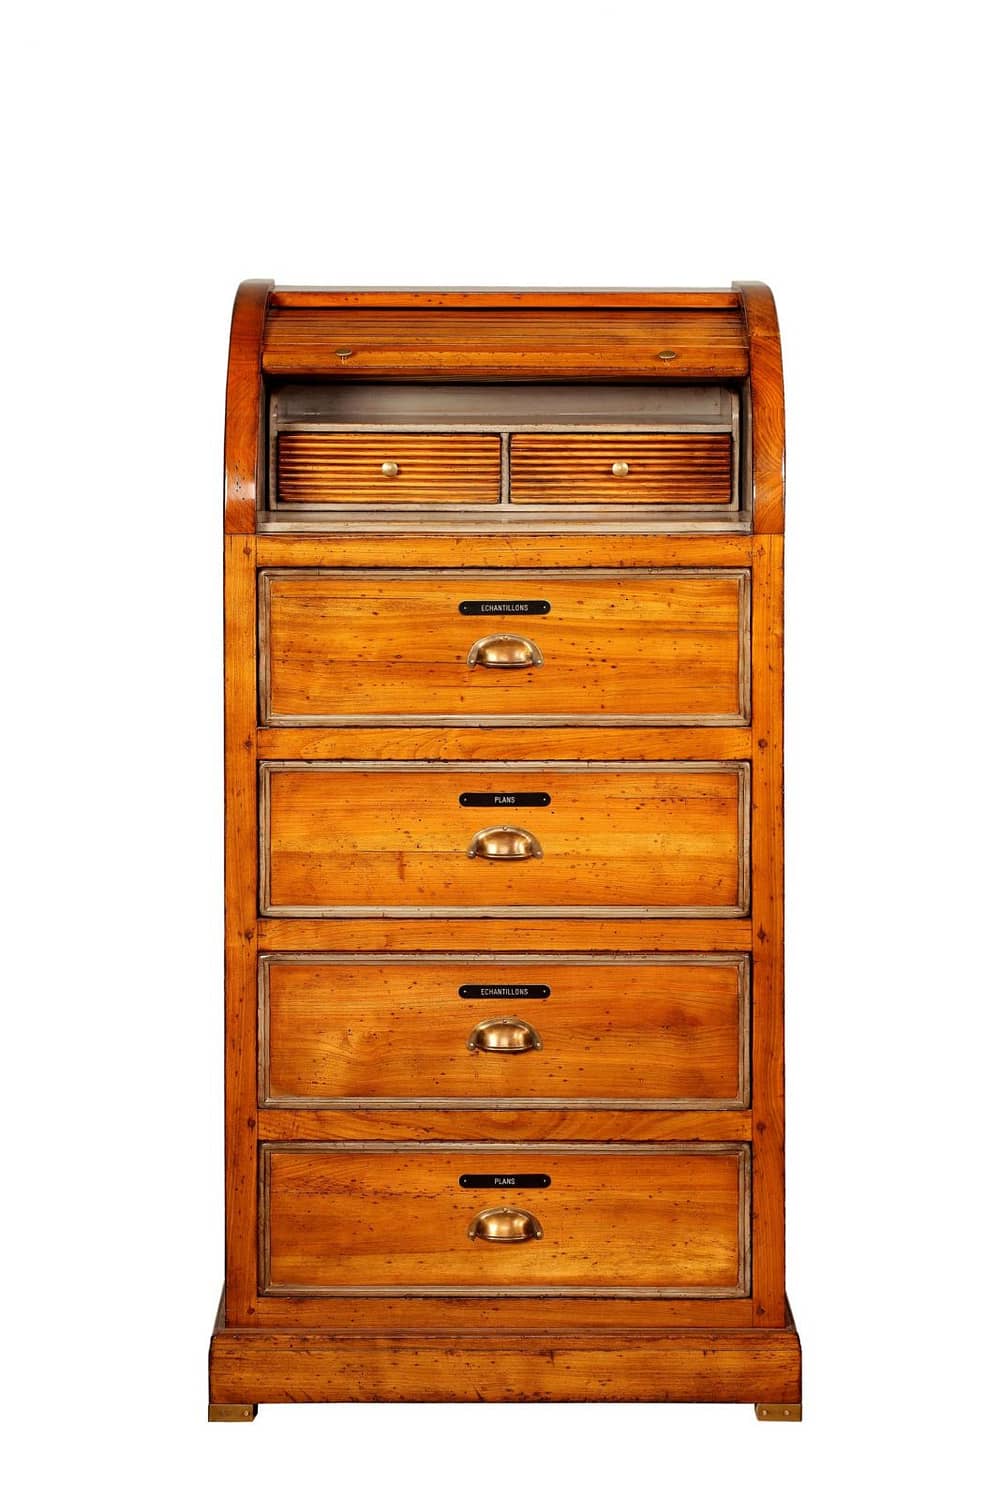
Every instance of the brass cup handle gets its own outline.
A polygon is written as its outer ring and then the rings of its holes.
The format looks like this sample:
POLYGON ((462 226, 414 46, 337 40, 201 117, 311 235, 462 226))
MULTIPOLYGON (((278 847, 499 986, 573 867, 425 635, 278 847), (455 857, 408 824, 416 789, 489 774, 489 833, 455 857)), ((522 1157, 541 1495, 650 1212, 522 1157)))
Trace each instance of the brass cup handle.
POLYGON ((486 1209, 478 1213, 469 1225, 468 1235, 471 1240, 478 1239, 493 1243, 517 1243, 543 1238, 542 1226, 534 1215, 527 1211, 509 1207, 486 1209))
POLYGON ((495 634, 481 638, 473 644, 468 653, 467 663, 469 667, 506 668, 524 668, 541 666, 544 661, 543 654, 534 642, 525 637, 514 634, 495 634))
POLYGON ((467 850, 467 856, 471 859, 478 857, 489 860, 520 860, 543 857, 542 848, 537 839, 529 831, 513 826, 495 826, 480 830, 474 837, 467 850))
POLYGON ((515 1017, 483 1020, 475 1026, 467 1042, 469 1052, 508 1053, 520 1053, 542 1049, 541 1038, 533 1026, 515 1017))

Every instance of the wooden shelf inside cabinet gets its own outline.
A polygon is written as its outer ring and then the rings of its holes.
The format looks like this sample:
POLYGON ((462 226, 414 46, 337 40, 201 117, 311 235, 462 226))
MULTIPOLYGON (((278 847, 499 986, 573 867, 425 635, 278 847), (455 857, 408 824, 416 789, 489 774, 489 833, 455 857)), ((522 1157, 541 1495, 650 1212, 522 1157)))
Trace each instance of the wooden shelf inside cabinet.
POLYGON ((784 1292, 782 732, 784 431, 780 344, 772 295, 758 282, 707 290, 293 288, 255 280, 237 292, 230 348, 225 432, 226 1116, 226 1281, 210 1352, 209 1420, 246 1423, 266 1402, 644 1400, 747 1403, 764 1422, 801 1418, 801 1350, 784 1292))

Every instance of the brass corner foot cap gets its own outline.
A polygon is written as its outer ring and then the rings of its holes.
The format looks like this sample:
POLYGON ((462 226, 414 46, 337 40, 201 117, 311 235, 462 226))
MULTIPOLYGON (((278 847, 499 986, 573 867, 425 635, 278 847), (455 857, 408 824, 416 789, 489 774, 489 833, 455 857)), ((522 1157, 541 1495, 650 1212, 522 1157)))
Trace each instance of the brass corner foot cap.
POLYGON ((208 1422, 248 1422, 253 1421, 257 1414, 257 1404, 242 1403, 238 1404, 224 1404, 210 1403, 208 1409, 208 1422))
POLYGON ((756 1416, 759 1421, 798 1422, 802 1421, 802 1404, 780 1403, 756 1403, 755 1408, 756 1416))

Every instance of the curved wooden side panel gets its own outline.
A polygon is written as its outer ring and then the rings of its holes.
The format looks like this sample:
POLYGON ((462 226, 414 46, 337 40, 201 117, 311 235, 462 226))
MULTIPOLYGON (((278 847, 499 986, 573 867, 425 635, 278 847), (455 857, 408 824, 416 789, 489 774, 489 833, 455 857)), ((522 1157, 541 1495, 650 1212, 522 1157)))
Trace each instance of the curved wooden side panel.
POLYGON ((769 288, 761 282, 735 282, 734 287, 741 293, 749 343, 752 451, 753 530, 762 533, 782 533, 784 529, 784 482, 785 426, 781 344, 774 298, 769 288))
POLYGON ((224 531, 229 534, 255 532, 258 503, 258 474, 261 464, 261 349, 270 293, 274 283, 268 280, 247 280, 240 284, 235 298, 231 328, 226 397, 225 448, 224 531))

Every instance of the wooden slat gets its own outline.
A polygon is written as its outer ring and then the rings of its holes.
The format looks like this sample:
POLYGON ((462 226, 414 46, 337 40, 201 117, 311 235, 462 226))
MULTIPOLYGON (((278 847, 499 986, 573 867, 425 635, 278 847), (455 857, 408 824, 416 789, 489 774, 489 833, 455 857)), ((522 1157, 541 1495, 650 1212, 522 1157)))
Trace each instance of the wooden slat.
POLYGON ((733 444, 729 434, 701 433, 554 434, 516 433, 511 436, 511 503, 516 504, 639 504, 725 506, 731 502, 733 486, 733 444), (616 477, 612 465, 626 462, 629 472, 616 477))
POLYGON ((531 379, 536 378, 739 379, 747 373, 747 331, 739 309, 689 310, 521 310, 515 315, 505 311, 471 310, 304 309, 275 306, 266 323, 263 354, 263 369, 270 375, 336 375, 341 378, 531 379), (669 351, 674 357, 664 362, 660 353, 669 351))
POLYGON ((762 1326, 778 1327, 784 1318, 785 1296, 784 1152, 784 1089, 783 698, 783 537, 763 536, 755 538, 753 647, 754 735, 752 842, 753 891, 752 904, 754 994, 753 1053, 754 1169, 753 1211, 755 1256, 753 1280, 754 1321, 762 1326))
POLYGON ((801 1401, 801 1353, 794 1327, 778 1330, 693 1328, 634 1333, 593 1331, 561 1334, 490 1333, 458 1339, 448 1332, 439 1336, 337 1332, 220 1330, 213 1339, 210 1360, 210 1391, 213 1402, 372 1401, 464 1402, 589 1401, 753 1402, 794 1403, 801 1401))
POLYGON ((258 540, 258 562, 261 567, 385 567, 388 556, 395 567, 500 567, 505 569, 543 567, 713 567, 748 566, 751 554, 751 538, 733 535, 581 535, 563 534, 519 536, 499 531, 493 534, 480 532, 474 537, 431 535, 424 533, 347 534, 336 536, 261 536, 258 540))
POLYGON ((449 1331, 455 1335, 522 1330, 526 1333, 559 1330, 569 1332, 670 1329, 679 1327, 749 1328, 748 1300, 744 1298, 683 1298, 599 1299, 569 1295, 552 1298, 460 1298, 423 1295, 419 1298, 395 1295, 390 1289, 383 1297, 280 1296, 272 1294, 259 1299, 254 1326, 260 1329, 308 1329, 398 1333, 421 1329, 429 1333, 449 1331))
POLYGON ((740 306, 739 293, 730 289, 650 289, 624 288, 597 289, 541 288, 526 289, 508 288, 318 288, 276 287, 272 297, 272 305, 285 308, 337 308, 354 307, 392 308, 480 308, 544 309, 621 307, 628 308, 731 308, 740 306))
MULTIPOLYGON (((257 753, 261 759, 344 760, 493 761, 526 759, 537 752, 537 729, 489 725, 463 727, 374 727, 352 726, 348 728, 298 727, 265 728, 257 730, 257 753)), ((691 758, 701 760, 745 760, 752 754, 751 730, 744 728, 652 728, 630 725, 624 734, 620 728, 546 726, 545 750, 548 760, 651 761, 691 758)))
POLYGON ((259 947, 273 951, 444 952, 549 950, 555 952, 591 951, 596 952, 742 952, 751 949, 751 923, 740 919, 532 919, 518 914, 515 920, 471 918, 442 919, 422 918, 418 914, 404 919, 374 921, 362 918, 337 920, 277 918, 258 921, 259 947))
POLYGON ((498 436, 477 434, 380 434, 296 431, 280 433, 278 441, 277 483, 279 503, 306 505, 338 504, 377 505, 416 503, 497 504, 500 496, 500 441, 498 436), (395 463, 399 472, 387 476, 381 471, 384 462, 395 463))
POLYGON ((225 619, 225 996, 226 1320, 233 1326, 252 1319, 256 1295, 257 1144, 256 1123, 256 1035, 257 983, 256 906, 257 862, 256 772, 253 735, 255 716, 255 538, 242 535, 226 536, 224 559, 225 619))
POLYGON ((393 1108, 382 1106, 372 1109, 293 1109, 269 1108, 261 1110, 258 1127, 260 1140, 294 1141, 420 1142, 446 1139, 473 1142, 630 1142, 634 1143, 750 1141, 751 1117, 749 1111, 716 1110, 590 1109, 575 1106, 567 1109, 447 1109, 428 1107, 393 1108))

